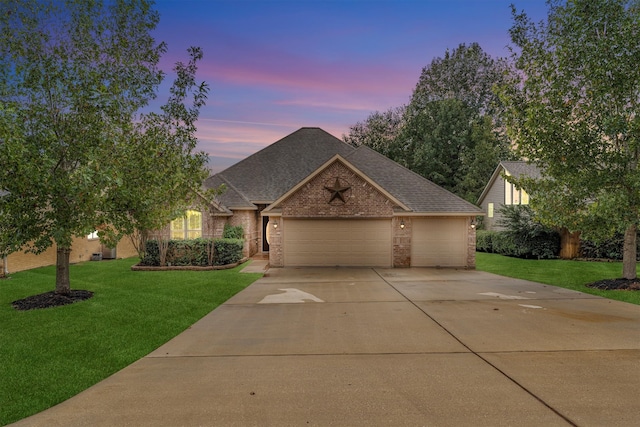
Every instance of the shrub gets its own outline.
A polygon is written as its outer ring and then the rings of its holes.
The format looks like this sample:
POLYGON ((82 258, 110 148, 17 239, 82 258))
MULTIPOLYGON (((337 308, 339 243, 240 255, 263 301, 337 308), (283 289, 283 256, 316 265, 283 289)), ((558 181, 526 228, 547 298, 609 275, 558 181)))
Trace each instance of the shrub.
POLYGON ((496 232, 492 237, 492 248, 494 252, 502 255, 516 257, 521 257, 521 252, 512 235, 505 232, 496 232))
POLYGON ((556 258, 560 250, 560 236, 558 232, 535 221, 532 209, 527 205, 509 205, 501 208, 502 219, 498 224, 505 227, 505 231, 499 232, 491 237, 493 251, 503 255, 522 258, 550 259, 556 258))
POLYGON ((225 223, 223 233, 223 238, 226 239, 243 239, 244 237, 244 231, 242 226, 231 226, 225 223))
MULTIPOLYGON (((178 266, 194 266, 225 265, 235 263, 241 260, 244 242, 242 239, 211 239, 199 238, 188 240, 172 240, 168 241, 166 260, 167 265, 178 266)), ((148 240, 146 244, 146 253, 140 264, 146 266, 160 266, 160 243, 156 240, 148 240)))
POLYGON ((224 238, 214 240, 215 254, 215 258, 214 265, 225 265, 235 263, 242 259, 242 253, 244 244, 244 240, 240 239, 234 239, 224 238))
POLYGON ((494 252, 493 245, 492 241, 497 232, 493 231, 483 230, 476 230, 476 250, 482 252, 486 252, 490 253, 494 252))
POLYGON ((145 250, 145 254, 144 258, 140 262, 141 265, 150 266, 160 266, 159 249, 159 245, 157 240, 153 239, 149 239, 146 243, 145 250))
MULTIPOLYGON (((624 234, 618 233, 611 238, 600 241, 595 241, 586 239, 582 239, 580 243, 581 256, 585 258, 596 259, 623 260, 624 234)), ((640 260, 640 235, 637 239, 637 259, 640 260)))

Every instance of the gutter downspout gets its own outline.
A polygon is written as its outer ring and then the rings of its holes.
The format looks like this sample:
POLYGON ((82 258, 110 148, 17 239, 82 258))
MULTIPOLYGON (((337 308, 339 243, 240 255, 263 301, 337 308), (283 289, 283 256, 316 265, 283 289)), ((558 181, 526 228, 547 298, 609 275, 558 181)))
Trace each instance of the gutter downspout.
POLYGON ((3 258, 3 276, 5 276, 5 277, 9 275, 8 266, 7 264, 8 258, 9 257, 5 256, 3 258))

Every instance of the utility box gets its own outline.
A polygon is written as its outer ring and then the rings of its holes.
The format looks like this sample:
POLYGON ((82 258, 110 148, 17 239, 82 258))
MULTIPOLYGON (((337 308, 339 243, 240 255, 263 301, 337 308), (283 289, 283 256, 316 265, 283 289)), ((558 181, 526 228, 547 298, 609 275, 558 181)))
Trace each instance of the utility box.
POLYGON ((91 257, 91 260, 94 261, 101 261, 103 256, 103 254, 101 253, 93 253, 91 257))
POLYGON ((102 246, 102 259, 115 259, 117 255, 115 246, 114 248, 110 248, 106 246, 102 246))

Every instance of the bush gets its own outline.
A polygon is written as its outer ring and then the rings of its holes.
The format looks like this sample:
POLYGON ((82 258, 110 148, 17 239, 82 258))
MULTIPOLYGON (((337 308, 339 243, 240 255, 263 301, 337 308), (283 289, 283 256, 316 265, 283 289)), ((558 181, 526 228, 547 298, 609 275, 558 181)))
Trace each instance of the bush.
MULTIPOLYGON (((582 239, 580 243, 581 256, 585 258, 594 259, 622 260, 623 258, 624 234, 618 233, 611 238, 597 242, 590 240, 582 239)), ((637 239, 637 260, 640 260, 640 236, 637 239)))
POLYGON ((231 226, 225 223, 223 233, 223 238, 226 239, 243 239, 244 237, 244 231, 242 226, 231 226))
POLYGON ((476 250, 482 252, 486 252, 490 253, 494 252, 493 245, 492 241, 497 232, 493 231, 483 230, 476 230, 476 250))
MULTIPOLYGON (((166 264, 174 266, 200 266, 233 264, 241 260, 243 251, 244 241, 240 239, 209 239, 200 238, 188 240, 169 240, 167 243, 166 264)), ((156 240, 148 240, 146 246, 146 253, 140 264, 146 266, 160 266, 160 243, 156 240)))
POLYGON ((244 240, 238 239, 223 238, 214 240, 215 252, 215 258, 214 265, 225 265, 235 263, 242 259, 242 253, 244 244, 244 240))
POLYGON ((140 264, 146 266, 160 266, 159 249, 159 245, 157 240, 153 239, 146 240, 145 253, 145 257, 141 260, 140 264))
POLYGON ((186 240, 173 240, 169 242, 169 248, 167 256, 167 261, 176 266, 205 266, 210 265, 210 259, 213 260, 213 254, 210 255, 214 245, 213 239, 200 239, 186 240))
POLYGON ((552 259, 558 256, 560 249, 560 236, 558 232, 535 221, 533 212, 529 206, 525 205, 504 206, 501 210, 503 217, 500 223, 507 230, 491 234, 491 248, 493 252, 508 256, 523 258, 552 259))

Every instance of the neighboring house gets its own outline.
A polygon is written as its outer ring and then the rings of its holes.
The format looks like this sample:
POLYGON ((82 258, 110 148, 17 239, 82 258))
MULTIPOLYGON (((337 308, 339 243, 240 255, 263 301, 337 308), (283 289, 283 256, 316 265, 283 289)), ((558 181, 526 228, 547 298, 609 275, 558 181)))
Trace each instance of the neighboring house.
POLYGON ((217 188, 224 184, 226 191, 218 197, 219 204, 209 212, 190 211, 185 218, 174 223, 170 230, 184 236, 219 236, 225 223, 244 226, 246 242, 245 255, 268 254, 270 267, 309 266, 362 266, 395 267, 422 266, 475 267, 475 218, 483 213, 479 208, 429 181, 365 146, 356 148, 318 128, 302 128, 206 180, 205 188, 217 188))
MULTIPOLYGON (((484 213, 483 224, 486 230, 500 231, 504 229, 499 224, 502 217, 500 213, 502 207, 506 205, 529 205, 529 194, 524 190, 507 181, 504 176, 511 176, 518 178, 523 176, 537 179, 542 177, 540 169, 536 166, 523 161, 501 161, 495 170, 479 198, 477 203, 482 209, 484 213)), ((561 240, 559 257, 563 259, 572 259, 578 257, 580 253, 580 232, 571 233, 565 228, 558 229, 561 240)))
POLYGON ((498 231, 503 229, 499 224, 502 217, 500 213, 501 208, 506 205, 525 205, 529 204, 529 195, 524 189, 520 189, 505 179, 505 176, 512 176, 518 178, 524 176, 534 178, 540 178, 541 174, 540 170, 537 166, 521 161, 501 161, 493 173, 490 179, 479 198, 477 203, 482 209, 485 214, 483 224, 485 229, 498 231))

